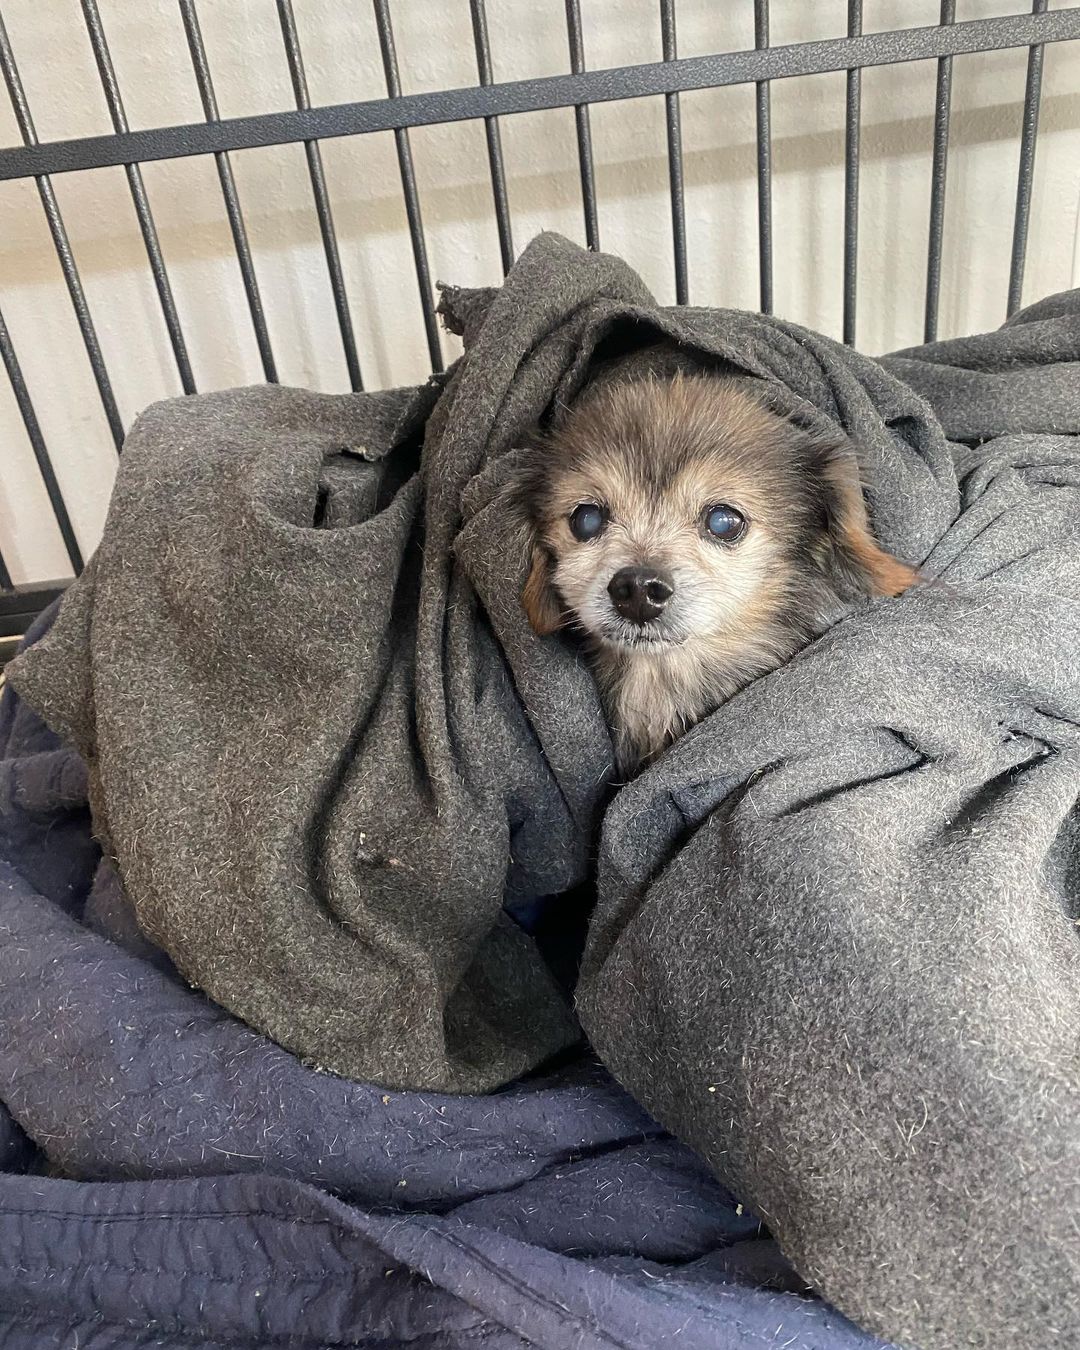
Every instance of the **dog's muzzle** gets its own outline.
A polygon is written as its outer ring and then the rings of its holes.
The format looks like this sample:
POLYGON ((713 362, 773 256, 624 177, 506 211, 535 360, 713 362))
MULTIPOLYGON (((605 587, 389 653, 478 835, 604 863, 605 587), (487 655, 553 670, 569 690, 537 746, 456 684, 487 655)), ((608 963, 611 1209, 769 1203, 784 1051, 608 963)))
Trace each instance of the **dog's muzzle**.
POLYGON ((658 618, 662 613, 674 593, 674 579, 664 569, 644 567, 625 567, 613 575, 607 589, 616 612, 626 621, 639 625, 644 625, 658 618))

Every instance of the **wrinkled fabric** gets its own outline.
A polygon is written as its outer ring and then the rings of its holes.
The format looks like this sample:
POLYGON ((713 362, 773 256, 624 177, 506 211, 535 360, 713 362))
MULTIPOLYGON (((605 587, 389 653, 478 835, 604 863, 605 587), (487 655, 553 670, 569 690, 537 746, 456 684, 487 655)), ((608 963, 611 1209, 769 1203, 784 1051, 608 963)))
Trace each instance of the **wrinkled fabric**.
POLYGON ((310 1069, 191 989, 137 928, 116 874, 91 840, 84 765, 7 688, 0 702, 0 1280, 0 1343, 15 1350, 78 1345, 123 1350, 250 1350, 280 1344, 304 1350, 343 1346, 388 1350, 509 1350, 521 1347, 646 1350, 669 1341, 698 1350, 756 1350, 780 1328, 800 1350, 874 1350, 880 1343, 811 1296, 759 1224, 688 1149, 667 1137, 595 1064, 578 1056, 559 1072, 483 1096, 390 1092, 310 1069))
POLYGON ((612 754, 594 685, 576 651, 535 641, 519 606, 524 540, 502 497, 536 423, 568 401, 587 377, 594 353, 609 360, 661 343, 763 379, 774 402, 806 420, 836 420, 861 441, 874 500, 877 527, 885 542, 920 558, 955 514, 957 488, 947 444, 925 405, 868 359, 774 319, 721 311, 660 309, 626 264, 544 235, 525 253, 500 291, 444 291, 443 314, 464 335, 467 354, 449 376, 417 389, 335 397, 267 386, 160 403, 139 417, 126 442, 102 541, 89 568, 67 594, 53 630, 10 673, 17 687, 85 756, 97 830, 116 861, 142 930, 215 1000, 307 1061, 348 1076, 402 1087, 479 1092, 509 1081, 575 1042, 579 1030, 535 943, 507 914, 586 879, 612 754))
MULTIPOLYGON (((341 398, 262 388, 173 402, 145 413, 129 438, 102 547, 47 636, 15 665, 16 689, 83 753, 95 826, 119 872, 96 881, 84 914, 149 968, 161 955, 226 1008, 309 1064, 396 1088, 459 1092, 493 1089, 568 1052, 578 1031, 536 942, 511 917, 595 878, 596 900, 575 1001, 578 1018, 603 1063, 657 1121, 700 1154, 724 1186, 763 1217, 800 1274, 871 1333, 928 1349, 1029 1346, 1033 1334, 1080 1345, 1080 1097, 1076 971, 1080 531, 1080 294, 1052 297, 995 332, 872 360, 788 322, 731 311, 659 308, 625 265, 545 235, 530 246, 499 291, 445 291, 442 311, 466 347, 451 375, 420 390, 341 398), (586 662, 566 638, 535 639, 519 607, 526 546, 506 499, 532 427, 558 415, 595 370, 675 352, 680 362, 755 379, 778 411, 849 436, 881 544, 922 568, 926 581, 902 598, 860 606, 785 667, 751 684, 618 793, 610 792, 610 746, 586 662)), ((80 1118, 76 1098, 44 1109, 54 1150, 78 1153, 100 1108, 80 1118)), ((207 1141, 201 1107, 180 1087, 167 1137, 186 1141, 181 1173, 207 1141)), ((137 1120, 114 1139, 143 1156, 137 1120)), ((114 1111, 147 1110, 120 1091, 114 1111)))

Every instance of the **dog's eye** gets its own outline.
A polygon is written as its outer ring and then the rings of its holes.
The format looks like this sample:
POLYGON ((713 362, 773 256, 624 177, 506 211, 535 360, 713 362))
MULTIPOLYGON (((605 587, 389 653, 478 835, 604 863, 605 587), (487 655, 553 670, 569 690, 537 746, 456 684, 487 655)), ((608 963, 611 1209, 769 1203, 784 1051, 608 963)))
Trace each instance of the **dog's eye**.
POLYGON ((606 517, 603 509, 593 504, 583 503, 577 506, 571 514, 569 520, 570 529, 576 539, 582 542, 586 542, 595 538, 602 532, 606 521, 606 517))
POLYGON ((742 537, 747 528, 747 522, 744 516, 735 508, 725 505, 715 505, 706 511, 704 519, 706 531, 715 538, 726 543, 733 543, 742 537))

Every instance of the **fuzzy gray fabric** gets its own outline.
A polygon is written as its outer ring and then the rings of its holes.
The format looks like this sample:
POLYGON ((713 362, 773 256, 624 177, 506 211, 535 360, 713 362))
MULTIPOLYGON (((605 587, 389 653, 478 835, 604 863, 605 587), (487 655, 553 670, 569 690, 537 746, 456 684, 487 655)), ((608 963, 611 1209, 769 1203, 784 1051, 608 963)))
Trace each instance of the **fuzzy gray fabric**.
POLYGON ((446 291, 442 309, 467 349, 450 376, 414 392, 336 397, 264 388, 165 403, 144 414, 129 437, 102 546, 47 638, 15 663, 14 685, 88 756, 96 817, 145 930, 215 999, 305 1058, 347 1075, 408 1087, 483 1091, 531 1067, 575 1038, 575 1025, 531 943, 502 908, 569 888, 591 871, 601 811, 598 898, 578 991, 578 1015, 604 1062, 660 1121, 702 1153, 725 1182, 762 1213, 801 1273, 852 1318, 887 1338, 932 1350, 1080 1345, 1080 975, 1075 927, 1080 893, 1080 292, 1043 302, 995 333, 872 360, 782 320, 728 311, 660 309, 626 265, 546 234, 530 246, 500 291, 446 291), (518 603, 526 552, 503 495, 531 426, 570 400, 599 360, 652 361, 675 346, 685 361, 757 378, 792 416, 840 425, 857 446, 877 536, 889 550, 923 565, 928 584, 853 613, 799 656, 722 707, 605 806, 611 753, 590 674, 570 642, 531 636, 518 603))

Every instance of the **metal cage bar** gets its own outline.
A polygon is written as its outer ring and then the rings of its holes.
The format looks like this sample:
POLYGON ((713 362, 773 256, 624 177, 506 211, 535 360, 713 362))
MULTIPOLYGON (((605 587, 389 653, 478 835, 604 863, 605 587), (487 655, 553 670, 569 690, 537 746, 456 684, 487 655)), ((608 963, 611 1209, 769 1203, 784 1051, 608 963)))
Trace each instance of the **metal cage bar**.
MULTIPOLYGON (((574 105, 586 240, 589 248, 597 251, 600 247, 594 164, 588 102, 582 101, 574 105)), ((565 6, 571 67, 575 76, 586 72, 580 6, 579 0, 565 0, 565 6)))
MULTIPOLYGON (((124 429, 50 175, 119 165, 126 173, 182 381, 187 354, 140 169, 141 163, 213 153, 265 374, 276 379, 274 359, 229 152, 298 141, 305 144, 316 207, 353 388, 360 388, 360 375, 337 242, 318 142, 332 137, 393 131, 432 367, 442 369, 442 357, 409 133, 411 127, 480 119, 485 123, 494 208, 504 271, 513 260, 511 218, 498 118, 505 115, 556 108, 574 108, 586 236, 591 248, 599 245, 598 206, 589 114, 591 103, 663 95, 665 103, 675 281, 679 302, 688 300, 685 177, 679 95, 692 90, 753 83, 756 96, 758 223, 762 308, 771 311, 774 298, 770 81, 834 71, 846 71, 843 298, 845 342, 855 341, 856 327, 862 69, 919 60, 938 61, 927 265, 925 337, 937 336, 950 125, 952 60, 955 55, 1026 46, 1028 55, 1008 293, 1008 313, 1020 306, 1034 180, 1044 49, 1048 43, 1080 39, 1080 3, 1051 10, 1047 0, 1033 0, 1030 13, 955 22, 955 0, 941 0, 937 25, 863 34, 863 0, 847 0, 847 36, 779 46, 770 45, 768 0, 754 0, 754 48, 683 59, 678 57, 676 0, 659 0, 663 60, 606 70, 586 70, 580 0, 565 0, 571 74, 496 84, 493 76, 485 0, 469 0, 479 83, 469 88, 402 95, 388 0, 373 0, 388 96, 380 99, 312 108, 290 0, 276 0, 297 108, 249 117, 220 118, 194 0, 178 0, 205 120, 197 124, 130 131, 96 0, 80 0, 114 130, 108 135, 39 143, 7 33, 0 15, 0 61, 23 145, 0 150, 0 181, 34 177, 111 433, 119 448, 124 429)), ((73 568, 83 564, 78 544, 12 341, 0 315, 0 352, 73 568)), ((0 556, 0 626, 32 615, 51 597, 46 588, 12 590, 10 570, 0 556)))
MULTIPOLYGON (((72 524, 40 427, 21 369, 4 316, 0 312, 0 357, 3 361, 63 542, 75 574, 79 574, 83 567, 83 558, 72 524)), ((10 576, 6 584, 10 588, 10 576)))
MULTIPOLYGON (((689 304, 684 168, 681 132, 681 113, 678 93, 665 94, 665 107, 675 280, 677 305, 689 304)), ((663 59, 667 61, 677 60, 677 34, 675 0, 660 0, 660 7, 663 59)))
MULTIPOLYGON (((938 62, 936 88, 932 167, 924 331, 924 342, 935 341, 937 334, 943 237, 951 106, 952 56, 942 56, 938 62)), ((955 0, 940 0, 940 22, 943 27, 955 22, 955 0)))
MULTIPOLYGON (((843 275, 843 342, 852 346, 856 339, 859 203, 859 164, 861 121, 861 68, 848 68, 846 79, 844 242, 843 275)), ((862 0, 848 0, 848 38, 856 38, 862 35, 863 10, 862 0)))
POLYGON ((967 21, 944 28, 937 25, 702 56, 571 74, 227 119, 212 123, 165 127, 0 150, 0 181, 23 177, 289 143, 307 139, 324 139, 596 103, 939 58, 946 56, 1080 39, 1080 5, 1035 15, 1014 15, 967 21))
POLYGON ((62 596, 69 582, 64 580, 53 580, 16 585, 10 584, 10 575, 5 567, 0 570, 0 665, 16 653, 20 639, 27 631, 36 618, 51 604, 62 596), (4 575, 9 577, 9 584, 4 586, 4 575))
MULTIPOLYGON (((1042 44, 1034 44, 1029 49, 1019 163, 1018 180, 1006 315, 1011 316, 1021 305, 1034 169, 1036 141, 1039 121, 1044 50, 1042 44)), ((1032 16, 1040 16, 1046 13, 1047 0, 1033 0, 1032 16)))
MULTIPOLYGON (((772 189, 771 102, 770 86, 767 80, 756 81, 756 124, 760 293, 760 309, 767 314, 773 313, 772 189)), ((769 0, 754 0, 755 46, 757 50, 767 50, 770 42, 769 21, 769 0)))
MULTIPOLYGON (((484 121, 494 208, 498 233, 503 274, 509 272, 515 257, 505 171, 498 117, 485 117, 484 121)), ((480 86, 488 87, 494 83, 484 0, 470 0, 470 13, 480 86)))
MULTIPOLYGON (((195 383, 175 301, 140 168, 137 163, 127 163, 124 168, 134 207, 183 391, 187 394, 195 393, 195 383)), ((129 130, 123 103, 96 0, 81 0, 84 19, 114 132, 122 134, 129 130)))
MULTIPOLYGON (((53 243, 72 304, 103 409, 115 445, 118 451, 124 440, 124 430, 92 317, 53 187, 47 173, 33 173, 53 243)), ((2 14, 0 12, 0 64, 25 150, 38 148, 38 139, 2 14)))
MULTIPOLYGON (((277 383, 278 376, 248 237, 228 152, 218 151, 214 156, 226 212, 265 378, 269 383, 277 383)), ((216 96, 194 0, 179 0, 180 11, 205 118, 209 123, 220 120, 216 96)))
MULTIPOLYGON (((395 125, 394 132, 400 174, 413 253, 430 361, 433 371, 442 371, 444 365, 434 302, 431 277, 414 167, 408 133, 403 125, 395 125)), ((396 104, 402 99, 399 72, 388 0, 373 0, 374 9, 388 94, 391 101, 396 104)))
MULTIPOLYGON (((318 142, 314 139, 305 139, 304 146, 316 212, 350 384, 353 391, 361 391, 363 386, 353 327, 330 201, 318 142)), ((299 110, 306 111, 311 106, 300 44, 291 0, 277 0, 278 14, 295 101, 299 110)))

